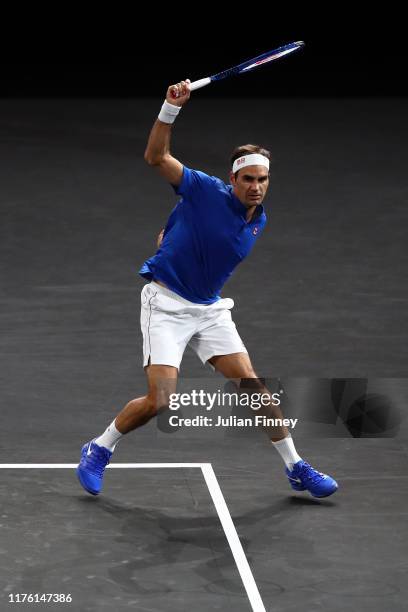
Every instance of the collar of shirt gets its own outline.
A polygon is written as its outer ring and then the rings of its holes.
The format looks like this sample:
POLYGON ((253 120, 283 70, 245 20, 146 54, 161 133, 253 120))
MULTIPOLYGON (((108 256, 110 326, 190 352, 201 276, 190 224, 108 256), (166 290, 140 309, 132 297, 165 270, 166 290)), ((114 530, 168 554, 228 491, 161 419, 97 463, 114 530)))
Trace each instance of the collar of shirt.
MULTIPOLYGON (((243 217, 246 222, 247 218, 248 208, 244 205, 241 202, 235 195, 233 191, 233 187, 229 184, 228 188, 230 192, 231 197, 231 201, 235 210, 237 211, 239 215, 243 217)), ((257 205, 251 220, 247 223, 251 224, 257 220, 264 212, 264 208, 262 204, 257 205)))

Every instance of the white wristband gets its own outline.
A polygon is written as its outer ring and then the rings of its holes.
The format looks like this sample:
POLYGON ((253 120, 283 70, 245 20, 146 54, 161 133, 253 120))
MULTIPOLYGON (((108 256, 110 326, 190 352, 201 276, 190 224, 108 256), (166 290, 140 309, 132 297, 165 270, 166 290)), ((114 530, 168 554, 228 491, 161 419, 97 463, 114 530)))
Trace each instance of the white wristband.
POLYGON ((171 124, 174 122, 181 109, 181 106, 172 105, 165 100, 158 116, 158 119, 164 123, 171 124))

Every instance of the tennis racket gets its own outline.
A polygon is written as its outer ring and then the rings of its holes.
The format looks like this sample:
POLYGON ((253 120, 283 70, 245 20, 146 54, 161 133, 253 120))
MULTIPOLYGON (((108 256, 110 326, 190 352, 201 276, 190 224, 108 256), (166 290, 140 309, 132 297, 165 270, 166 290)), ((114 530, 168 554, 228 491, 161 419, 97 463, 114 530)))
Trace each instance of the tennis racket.
POLYGON ((193 91, 203 87, 215 81, 218 81, 231 76, 245 73, 255 69, 269 62, 274 61, 299 50, 304 47, 305 43, 302 41, 296 41, 288 44, 262 54, 254 58, 247 60, 240 64, 211 76, 200 79, 190 83, 190 90, 193 91))

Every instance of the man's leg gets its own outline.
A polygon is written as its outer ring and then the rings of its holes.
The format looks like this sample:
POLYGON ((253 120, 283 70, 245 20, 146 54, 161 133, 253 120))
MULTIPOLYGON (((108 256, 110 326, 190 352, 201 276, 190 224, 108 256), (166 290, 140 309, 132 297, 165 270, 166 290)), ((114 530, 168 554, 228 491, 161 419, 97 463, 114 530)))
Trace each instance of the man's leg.
POLYGON ((150 365, 145 368, 148 385, 148 391, 146 395, 129 401, 101 436, 87 443, 82 450, 81 461, 77 470, 78 477, 83 487, 90 493, 95 495, 99 493, 102 487, 104 469, 109 462, 116 445, 120 438, 125 434, 145 424, 162 410, 168 407, 169 395, 176 390, 178 371, 176 367, 160 365, 150 365))
MULTIPOLYGON (((209 360, 215 369, 220 372, 226 377, 232 380, 246 393, 261 393, 270 396, 270 404, 266 406, 262 406, 256 413, 269 418, 280 419, 284 419, 279 406, 274 404, 272 395, 259 378, 254 370, 248 354, 243 352, 225 355, 215 356, 209 360)), ((289 436, 289 430, 284 426, 268 426, 264 428, 268 436, 272 442, 277 442, 286 438, 289 436)), ((300 458, 297 454, 294 458, 298 461, 300 458)))
POLYGON ((168 407, 169 394, 176 392, 178 370, 174 367, 161 365, 150 365, 145 368, 148 385, 148 392, 145 396, 131 400, 116 417, 115 421, 115 425, 118 431, 123 435, 143 425, 158 414, 159 411, 168 407))
MULTIPOLYGON (((325 497, 335 492, 338 486, 334 479, 313 469, 309 464, 302 460, 296 451, 293 440, 286 427, 264 427, 273 445, 280 455, 285 463, 287 476, 293 489, 299 491, 308 489, 314 497, 325 497)), ((272 395, 256 374, 247 353, 241 352, 224 355, 215 356, 208 360, 214 368, 228 378, 233 380, 247 393, 255 392, 269 395, 271 399, 270 404, 259 409, 256 413, 275 419, 284 419, 280 407, 273 404, 272 395)))

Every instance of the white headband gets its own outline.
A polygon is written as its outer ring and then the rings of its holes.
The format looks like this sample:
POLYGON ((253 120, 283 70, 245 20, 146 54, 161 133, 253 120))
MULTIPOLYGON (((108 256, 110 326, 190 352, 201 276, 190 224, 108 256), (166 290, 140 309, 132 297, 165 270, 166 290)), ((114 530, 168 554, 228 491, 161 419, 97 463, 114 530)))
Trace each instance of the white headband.
POLYGON ((234 174, 243 167, 251 165, 260 165, 264 166, 269 169, 269 159, 263 155, 259 154, 248 154, 250 155, 245 155, 235 160, 233 164, 232 170, 234 174))

